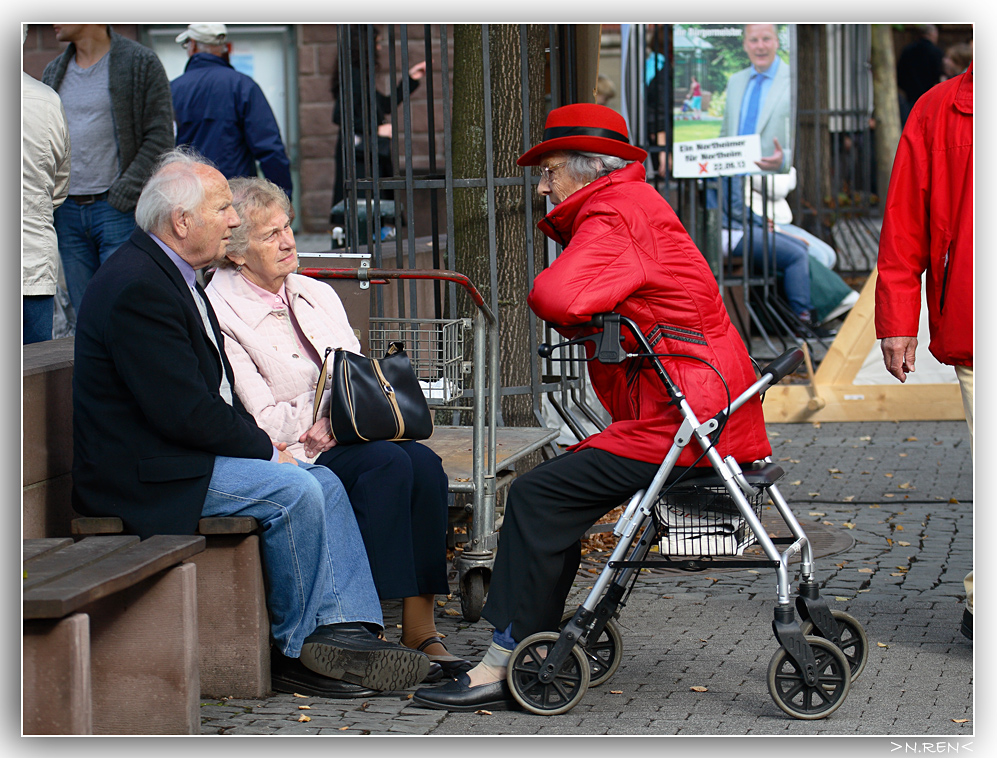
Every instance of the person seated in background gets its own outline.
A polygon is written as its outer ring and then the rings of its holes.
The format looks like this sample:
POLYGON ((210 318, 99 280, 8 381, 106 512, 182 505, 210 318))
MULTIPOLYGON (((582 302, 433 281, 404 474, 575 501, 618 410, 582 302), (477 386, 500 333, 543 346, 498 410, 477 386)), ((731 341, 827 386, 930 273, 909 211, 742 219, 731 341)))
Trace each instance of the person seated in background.
MULTIPOLYGON (((818 326, 811 296, 810 275, 810 258, 806 245, 797 238, 767 230, 745 206, 744 199, 745 179, 742 175, 720 178, 724 192, 721 207, 721 243, 725 253, 734 258, 743 258, 750 254, 752 267, 755 272, 772 271, 782 274, 782 288, 787 302, 793 313, 800 322, 814 331, 818 326)), ((708 196, 708 207, 716 201, 708 196)))
POLYGON ((322 399, 317 423, 312 420, 316 387, 326 350, 342 348, 358 354, 361 348, 338 296, 328 284, 297 274, 297 253, 291 225, 291 203, 281 188, 262 178, 231 179, 234 207, 243 224, 234 230, 225 255, 206 289, 226 338, 225 349, 233 368, 237 396, 263 430, 293 454, 333 471, 345 486, 360 530, 380 600, 402 598, 402 645, 425 652, 451 678, 471 665, 449 653, 440 641, 434 622, 435 595, 449 593, 446 560, 446 535, 448 515, 448 480, 439 457, 429 448, 416 441, 338 445, 332 435, 329 414, 329 393, 322 399))
POLYGON ((781 234, 795 238, 804 244, 809 255, 809 275, 812 301, 818 323, 822 325, 848 312, 858 300, 859 294, 854 290, 833 270, 837 263, 837 253, 832 246, 804 229, 794 224, 792 210, 786 198, 796 187, 797 178, 796 169, 792 166, 788 174, 753 175, 745 192, 745 202, 752 208, 752 223, 762 225, 763 207, 767 213, 769 230, 775 232, 779 242, 781 234))
POLYGON ((91 280, 78 311, 73 384, 73 509, 87 516, 118 516, 127 531, 144 539, 155 534, 194 534, 202 517, 250 516, 258 520, 272 639, 272 685, 276 690, 334 697, 367 697, 379 690, 405 689, 425 679, 431 665, 425 654, 379 639, 373 631, 383 628, 382 613, 353 512, 341 481, 327 468, 298 461, 259 427, 243 406, 215 315, 194 274, 222 255, 239 220, 225 176, 190 149, 176 149, 166 153, 139 195, 135 213, 138 229, 98 270, 91 280))

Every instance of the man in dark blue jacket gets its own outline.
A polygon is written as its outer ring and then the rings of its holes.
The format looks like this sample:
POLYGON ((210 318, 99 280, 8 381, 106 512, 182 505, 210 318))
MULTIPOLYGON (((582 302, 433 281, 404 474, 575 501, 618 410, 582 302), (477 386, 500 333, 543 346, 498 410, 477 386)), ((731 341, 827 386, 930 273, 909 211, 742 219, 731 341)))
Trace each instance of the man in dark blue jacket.
POLYGON ((292 188, 290 165, 273 112, 258 84, 250 77, 234 69, 227 61, 226 26, 220 23, 193 23, 175 39, 187 49, 189 59, 184 73, 171 82, 177 128, 176 145, 190 145, 213 162, 226 178, 257 175, 256 164, 257 160, 265 177, 282 188, 291 198, 292 188))

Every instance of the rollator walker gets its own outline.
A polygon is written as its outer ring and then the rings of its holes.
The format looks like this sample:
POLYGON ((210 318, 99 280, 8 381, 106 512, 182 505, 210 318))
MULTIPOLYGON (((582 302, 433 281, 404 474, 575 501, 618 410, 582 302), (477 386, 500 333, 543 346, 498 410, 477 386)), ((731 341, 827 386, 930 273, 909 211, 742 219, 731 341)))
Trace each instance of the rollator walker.
POLYGON ((539 345, 540 357, 550 357, 555 350, 588 341, 595 342, 595 360, 611 365, 630 360, 648 360, 684 420, 650 485, 632 496, 612 531, 619 541, 583 604, 563 617, 560 632, 542 632, 529 636, 517 645, 508 664, 508 681, 513 696, 526 710, 543 716, 565 713, 580 702, 588 687, 601 685, 611 678, 621 663, 623 642, 617 621, 642 568, 677 568, 692 570, 765 566, 775 569, 778 581, 773 630, 779 646, 768 667, 768 688, 775 702, 785 713, 800 719, 821 719, 833 713, 845 700, 851 683, 861 674, 868 658, 868 640, 860 623, 848 613, 830 609, 815 580, 813 551, 809 540, 775 483, 785 472, 768 458, 743 467, 730 456, 722 459, 710 437, 721 433, 728 417, 748 401, 796 369, 805 358, 801 348, 790 349, 761 370, 760 379, 714 416, 701 423, 637 325, 631 319, 609 312, 578 326, 601 328, 600 332, 552 345, 539 345), (689 469, 667 483, 682 450, 695 441, 713 468, 689 469), (793 536, 772 539, 759 518, 764 501, 771 500, 793 536), (715 561, 712 556, 738 556, 750 544, 759 544, 766 557, 715 561), (794 599, 788 562, 799 554, 800 582, 794 599), (640 352, 628 353, 621 344, 621 326, 626 327, 636 341, 640 352), (663 557, 647 559, 655 544, 663 557))

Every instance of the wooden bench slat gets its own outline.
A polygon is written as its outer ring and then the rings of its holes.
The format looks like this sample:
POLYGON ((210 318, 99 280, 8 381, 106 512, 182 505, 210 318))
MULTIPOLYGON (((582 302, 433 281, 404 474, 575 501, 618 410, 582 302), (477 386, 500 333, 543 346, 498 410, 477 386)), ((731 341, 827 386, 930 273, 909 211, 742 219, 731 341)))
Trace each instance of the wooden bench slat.
POLYGON ((244 534, 252 534, 258 529, 258 523, 255 518, 246 516, 235 516, 233 517, 217 517, 203 518, 199 520, 198 531, 201 535, 244 534))
POLYGON ((24 579, 22 588, 25 593, 34 588, 57 579, 66 574, 78 570, 83 567, 103 560, 110 554, 138 543, 139 537, 128 535, 117 535, 103 538, 99 540, 86 540, 68 545, 60 550, 46 553, 26 563, 24 567, 27 575, 24 579))
POLYGON ((74 541, 70 538, 38 538, 40 539, 26 540, 22 542, 22 563, 32 560, 47 552, 65 547, 74 541))
MULTIPOLYGON (((60 618, 96 600, 133 585, 202 551, 206 542, 204 536, 168 535, 157 535, 118 551, 114 551, 99 563, 91 563, 77 571, 24 592, 23 597, 24 618, 60 618)), ((63 550, 69 550, 85 543, 134 538, 122 537, 90 538, 63 550)))
POLYGON ((121 519, 117 517, 80 517, 72 519, 71 526, 71 532, 76 535, 120 534, 125 530, 121 519))

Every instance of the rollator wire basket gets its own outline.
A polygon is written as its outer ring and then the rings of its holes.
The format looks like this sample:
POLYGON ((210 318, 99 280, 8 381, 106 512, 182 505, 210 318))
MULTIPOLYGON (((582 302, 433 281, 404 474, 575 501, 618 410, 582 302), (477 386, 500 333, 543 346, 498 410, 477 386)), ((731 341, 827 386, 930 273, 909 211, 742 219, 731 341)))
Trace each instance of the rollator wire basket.
POLYGON ((472 365, 464 360, 464 348, 465 334, 471 327, 471 319, 424 319, 371 317, 368 335, 370 355, 375 356, 383 355, 392 341, 402 341, 430 407, 460 408, 468 406, 463 401, 466 379, 470 374, 472 365))
MULTIPOLYGON (((671 557, 688 556, 740 556, 747 547, 757 543, 757 537, 738 509, 728 491, 721 485, 704 485, 688 484, 663 493, 655 505, 655 516, 658 527, 658 547, 660 554, 671 557)), ((746 497, 756 516, 760 519, 762 507, 767 499, 762 491, 746 497)))

